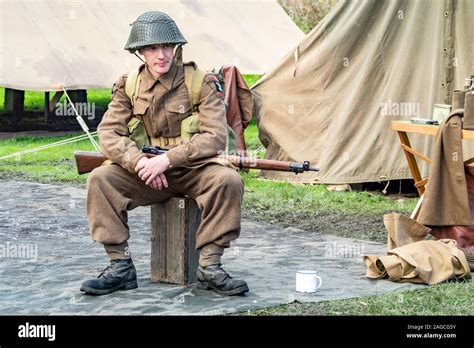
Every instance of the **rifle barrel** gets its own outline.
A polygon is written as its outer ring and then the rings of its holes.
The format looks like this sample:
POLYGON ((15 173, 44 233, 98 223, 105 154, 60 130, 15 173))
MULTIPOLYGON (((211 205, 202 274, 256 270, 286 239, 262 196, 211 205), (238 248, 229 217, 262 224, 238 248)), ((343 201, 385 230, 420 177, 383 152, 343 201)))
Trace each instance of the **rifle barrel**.
POLYGON ((301 173, 305 171, 319 171, 319 169, 314 167, 309 167, 309 162, 299 163, 293 163, 275 160, 260 159, 256 158, 235 156, 233 155, 221 155, 220 157, 226 159, 238 168, 252 168, 264 170, 283 171, 289 171, 297 173, 301 173))

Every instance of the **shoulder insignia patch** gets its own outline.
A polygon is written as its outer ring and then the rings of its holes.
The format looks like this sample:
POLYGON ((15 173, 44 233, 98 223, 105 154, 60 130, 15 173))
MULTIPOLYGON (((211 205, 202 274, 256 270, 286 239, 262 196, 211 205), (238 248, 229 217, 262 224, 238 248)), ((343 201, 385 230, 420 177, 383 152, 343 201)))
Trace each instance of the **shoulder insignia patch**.
POLYGON ((207 81, 213 83, 216 89, 216 95, 221 98, 225 97, 221 86, 217 77, 213 75, 209 75, 207 78, 207 81))

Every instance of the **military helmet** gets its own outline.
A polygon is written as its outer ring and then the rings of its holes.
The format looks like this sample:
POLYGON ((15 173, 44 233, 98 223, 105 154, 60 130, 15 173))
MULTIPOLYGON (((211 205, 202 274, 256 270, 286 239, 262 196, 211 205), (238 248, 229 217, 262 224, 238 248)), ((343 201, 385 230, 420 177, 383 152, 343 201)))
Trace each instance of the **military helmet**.
POLYGON ((175 22, 171 17, 164 13, 159 11, 149 11, 139 16, 136 21, 131 24, 132 28, 127 42, 124 48, 132 53, 140 48, 148 45, 163 44, 167 43, 172 44, 186 44, 187 42, 180 31, 175 22))

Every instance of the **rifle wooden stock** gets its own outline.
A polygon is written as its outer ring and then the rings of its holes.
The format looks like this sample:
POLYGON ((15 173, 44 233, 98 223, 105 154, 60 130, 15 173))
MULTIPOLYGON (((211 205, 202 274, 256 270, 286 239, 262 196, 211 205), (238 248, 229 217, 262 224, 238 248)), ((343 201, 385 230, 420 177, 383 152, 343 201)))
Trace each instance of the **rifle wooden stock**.
MULTIPOLYGON (((90 172, 94 169, 101 166, 107 159, 103 154, 95 152, 81 151, 76 151, 74 154, 77 169, 79 174, 85 174, 90 172)), ((146 154, 145 155, 150 158, 156 155, 146 154)))
POLYGON ((102 165, 107 158, 100 153, 94 152, 76 151, 74 154, 77 169, 79 174, 83 174, 91 172, 94 169, 102 165))
MULTIPOLYGON (((305 162, 304 164, 287 162, 274 160, 264 160, 256 158, 235 156, 231 155, 221 155, 220 158, 224 158, 230 162, 236 167, 242 169, 257 169, 294 172, 299 173, 306 171, 319 171, 319 168, 309 167, 309 163, 305 162)), ((91 172, 94 169, 102 165, 107 158, 100 153, 95 152, 77 151, 74 153, 77 169, 79 174, 83 174, 91 172)), ((150 158, 157 155, 146 153, 145 155, 150 158)))

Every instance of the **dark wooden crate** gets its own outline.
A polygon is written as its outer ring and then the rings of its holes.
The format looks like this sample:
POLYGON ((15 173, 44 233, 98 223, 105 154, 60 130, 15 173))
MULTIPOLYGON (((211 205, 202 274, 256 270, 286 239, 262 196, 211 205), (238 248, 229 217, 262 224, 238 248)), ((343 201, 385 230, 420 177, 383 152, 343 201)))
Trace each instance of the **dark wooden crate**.
POLYGON ((195 201, 189 198, 180 198, 176 197, 162 203, 152 205, 151 210, 151 221, 152 225, 151 240, 151 278, 152 282, 161 282, 184 285, 196 282, 196 270, 198 266, 198 261, 199 253, 195 250, 196 232, 200 223, 200 212, 195 201))

